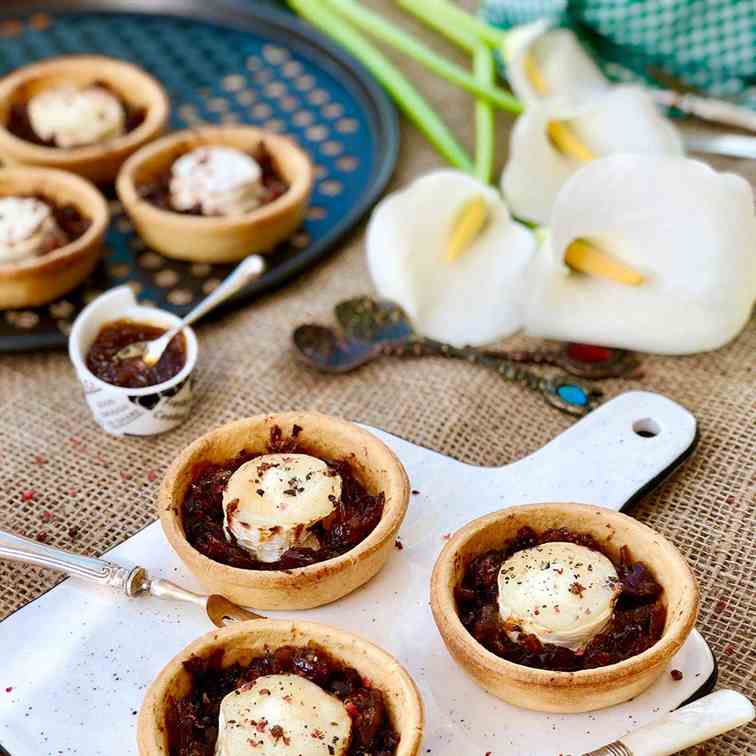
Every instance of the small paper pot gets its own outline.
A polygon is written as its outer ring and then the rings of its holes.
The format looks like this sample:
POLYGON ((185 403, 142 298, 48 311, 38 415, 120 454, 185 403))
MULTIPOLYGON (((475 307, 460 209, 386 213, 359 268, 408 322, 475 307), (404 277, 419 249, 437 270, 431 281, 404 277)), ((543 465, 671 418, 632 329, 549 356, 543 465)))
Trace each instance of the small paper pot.
POLYGON ((125 318, 169 329, 180 322, 180 318, 162 310, 137 304, 136 297, 127 285, 110 290, 93 301, 82 311, 74 323, 69 341, 69 354, 85 393, 85 397, 97 423, 108 433, 118 436, 149 436, 165 432, 178 426, 187 418, 191 410, 192 394, 192 374, 197 361, 198 347, 196 336, 190 327, 185 328, 186 362, 181 371, 169 381, 143 388, 124 388, 112 385, 96 377, 86 366, 86 355, 102 326, 111 321, 125 318))

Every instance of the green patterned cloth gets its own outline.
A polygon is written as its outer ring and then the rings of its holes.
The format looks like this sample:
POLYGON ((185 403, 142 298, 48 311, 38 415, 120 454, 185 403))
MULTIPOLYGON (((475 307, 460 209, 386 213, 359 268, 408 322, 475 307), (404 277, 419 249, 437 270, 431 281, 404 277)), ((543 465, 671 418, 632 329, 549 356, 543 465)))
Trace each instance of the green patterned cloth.
POLYGON ((545 17, 553 19, 556 25, 572 28, 592 51, 608 76, 616 81, 642 80, 669 88, 670 81, 666 76, 695 90, 712 96, 731 98, 756 110, 756 0, 483 0, 482 16, 493 25, 508 28, 545 17))

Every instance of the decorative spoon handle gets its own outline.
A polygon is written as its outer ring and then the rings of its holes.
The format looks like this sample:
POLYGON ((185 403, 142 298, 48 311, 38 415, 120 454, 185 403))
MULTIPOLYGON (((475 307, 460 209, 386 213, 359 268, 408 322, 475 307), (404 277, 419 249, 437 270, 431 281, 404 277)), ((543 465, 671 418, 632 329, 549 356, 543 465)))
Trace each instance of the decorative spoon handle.
POLYGON ((133 596, 142 591, 146 572, 140 567, 124 567, 106 560, 70 553, 6 531, 0 531, 0 558, 33 564, 58 571, 87 581, 117 589, 129 596, 133 596))
POLYGON ((460 348, 425 338, 419 337, 406 343, 394 344, 387 343, 382 349, 385 354, 395 356, 442 356, 493 369, 507 381, 521 383, 534 391, 541 393, 548 402, 560 409, 574 415, 581 416, 588 413, 594 406, 603 393, 598 389, 587 386, 564 374, 546 377, 525 368, 518 361, 510 359, 508 355, 470 348, 460 348))

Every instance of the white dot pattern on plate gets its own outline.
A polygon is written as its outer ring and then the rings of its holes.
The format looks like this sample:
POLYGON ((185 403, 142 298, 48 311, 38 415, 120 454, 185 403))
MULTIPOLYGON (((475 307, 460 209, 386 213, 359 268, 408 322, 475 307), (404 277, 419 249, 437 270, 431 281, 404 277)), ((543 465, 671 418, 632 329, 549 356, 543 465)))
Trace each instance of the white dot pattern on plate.
MULTIPOLYGON (((131 20, 118 25, 118 41, 102 51, 127 58, 118 45, 132 46, 140 61, 162 81, 173 98, 171 128, 194 128, 215 124, 251 124, 292 138, 309 152, 315 166, 316 184, 313 193, 318 202, 306 212, 303 226, 282 249, 279 257, 284 261, 310 248, 333 220, 341 216, 346 186, 356 195, 365 190, 363 183, 348 184, 361 163, 354 157, 364 151, 364 144, 356 130, 354 140, 348 132, 357 112, 350 95, 334 87, 331 74, 303 64, 295 51, 282 44, 266 43, 237 49, 204 33, 193 43, 177 46, 159 29, 143 47, 144 26, 154 22, 141 18, 138 33, 131 20), (156 71, 155 67, 162 56, 171 57, 172 65, 156 71), (223 62, 237 56, 236 66, 223 62)), ((63 334, 84 303, 111 286, 129 283, 139 296, 167 308, 187 308, 230 272, 232 265, 213 266, 172 260, 148 248, 117 198, 108 201, 112 222, 106 242, 105 260, 92 280, 77 293, 21 318, 18 314, 0 319, 0 337, 3 327, 19 330, 45 327, 63 334)), ((101 43, 100 24, 82 22, 88 30, 65 33, 89 34, 88 50, 101 43)), ((6 26, 11 39, 34 27, 31 23, 6 26)))

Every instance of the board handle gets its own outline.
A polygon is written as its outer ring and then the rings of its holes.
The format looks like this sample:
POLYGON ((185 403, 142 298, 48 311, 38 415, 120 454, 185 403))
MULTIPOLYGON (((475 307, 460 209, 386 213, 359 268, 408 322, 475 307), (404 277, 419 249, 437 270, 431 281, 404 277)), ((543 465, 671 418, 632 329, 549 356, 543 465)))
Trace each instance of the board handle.
POLYGON ((513 503, 548 501, 569 501, 594 504, 618 511, 628 506, 669 477, 690 456, 698 440, 696 419, 688 410, 664 396, 652 392, 630 391, 610 400, 592 412, 534 454, 514 464, 495 471, 501 478, 501 487, 508 487, 505 498, 513 503))

